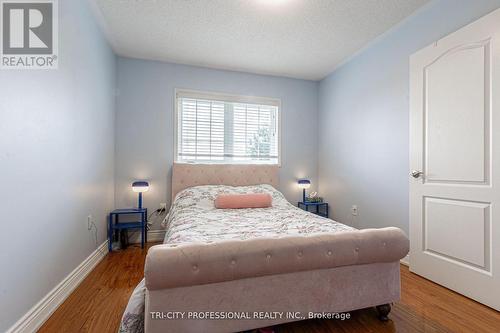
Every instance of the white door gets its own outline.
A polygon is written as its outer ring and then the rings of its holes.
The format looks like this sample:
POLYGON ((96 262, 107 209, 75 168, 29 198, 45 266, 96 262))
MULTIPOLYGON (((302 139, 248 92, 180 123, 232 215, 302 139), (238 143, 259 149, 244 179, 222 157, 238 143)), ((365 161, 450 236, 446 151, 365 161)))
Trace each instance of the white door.
POLYGON ((411 271, 496 309, 500 311, 500 9, 413 54, 410 59, 410 135, 410 193, 410 267, 411 271))

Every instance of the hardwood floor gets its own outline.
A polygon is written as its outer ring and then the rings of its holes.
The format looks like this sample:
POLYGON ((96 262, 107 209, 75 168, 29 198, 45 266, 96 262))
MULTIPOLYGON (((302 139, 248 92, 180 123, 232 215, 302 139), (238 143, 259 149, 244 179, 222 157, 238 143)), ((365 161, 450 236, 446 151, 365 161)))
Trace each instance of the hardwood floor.
POLYGON ((145 256, 147 252, 134 245, 126 250, 113 252, 107 255, 58 309, 41 328, 38 332, 96 332, 100 333, 117 332, 120 320, 131 293, 143 276, 145 256))
MULTIPOLYGON (((290 332, 304 333, 335 332, 471 332, 477 333, 500 332, 500 313, 409 272, 408 267, 401 265, 402 300, 394 305, 388 322, 382 323, 376 317, 374 308, 351 312, 351 319, 343 321, 331 320, 310 320, 277 326, 273 328, 275 333, 290 332)), ((146 251, 134 246, 124 251, 114 252, 106 256, 99 264, 42 327, 38 332, 94 332, 98 333, 117 332, 121 317, 130 295, 136 285, 142 278, 146 251)))

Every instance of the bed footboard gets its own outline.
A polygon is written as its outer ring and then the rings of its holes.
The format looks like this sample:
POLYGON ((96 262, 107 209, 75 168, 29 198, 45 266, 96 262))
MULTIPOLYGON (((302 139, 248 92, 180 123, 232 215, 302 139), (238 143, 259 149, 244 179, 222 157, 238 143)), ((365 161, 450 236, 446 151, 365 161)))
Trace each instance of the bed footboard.
MULTIPOLYGON (((399 260, 408 253, 409 241, 399 228, 385 228, 306 236, 265 239, 235 240, 213 243, 178 245, 161 245, 153 247, 148 252, 145 269, 146 291, 145 324, 146 333, 187 332, 234 332, 311 318, 318 314, 347 312, 358 309, 392 303, 400 298, 400 283, 399 260), (244 314, 243 318, 233 317, 244 314)), ((380 319, 386 319, 388 307, 379 307, 380 319)))
POLYGON ((251 278, 208 284, 146 291, 145 326, 145 333, 202 333, 211 333, 237 332, 289 322, 319 317, 325 314, 339 313, 391 303, 400 300, 400 269, 399 261, 389 263, 380 263, 348 266, 251 278), (213 315, 236 315, 245 313, 245 318, 235 319, 209 318, 213 315))
POLYGON ((409 250, 409 240, 399 228, 390 228, 358 230, 338 233, 304 236, 289 236, 278 238, 259 238, 247 240, 231 240, 212 243, 173 245, 164 244, 152 247, 149 251, 146 259, 145 272, 146 286, 148 290, 154 290, 192 286, 265 276, 364 264, 396 262, 405 256, 409 250))

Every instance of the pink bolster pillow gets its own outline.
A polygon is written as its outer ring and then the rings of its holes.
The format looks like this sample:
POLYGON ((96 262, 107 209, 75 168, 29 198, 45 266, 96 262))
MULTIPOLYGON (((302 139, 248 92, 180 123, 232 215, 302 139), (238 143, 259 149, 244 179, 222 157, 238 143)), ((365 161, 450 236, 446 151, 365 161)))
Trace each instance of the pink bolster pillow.
POLYGON ((270 194, 264 193, 253 193, 249 194, 219 194, 215 200, 215 207, 219 209, 231 209, 254 208, 267 208, 272 206, 272 198, 270 194))

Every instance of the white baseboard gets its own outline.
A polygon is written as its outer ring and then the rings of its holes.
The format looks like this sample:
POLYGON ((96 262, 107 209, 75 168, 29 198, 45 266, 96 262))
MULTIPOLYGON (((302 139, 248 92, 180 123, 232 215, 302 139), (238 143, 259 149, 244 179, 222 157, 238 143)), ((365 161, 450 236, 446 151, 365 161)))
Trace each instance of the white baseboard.
MULTIPOLYGON (((148 237, 148 242, 163 242, 165 235, 166 230, 150 230, 151 231, 148 231, 147 239, 148 237)), ((129 242, 134 244, 136 243, 140 243, 141 239, 140 238, 140 232, 134 232, 129 234, 129 242)))
POLYGON ((10 328, 6 333, 27 333, 36 332, 52 314, 76 288, 93 269, 105 256, 108 252, 108 243, 106 240, 62 281, 10 328))
POLYGON ((407 255, 403 258, 400 261, 400 263, 406 266, 409 266, 409 254, 407 255))
POLYGON ((165 235, 166 231, 164 230, 151 230, 149 231, 148 232, 148 242, 163 242, 165 235))

